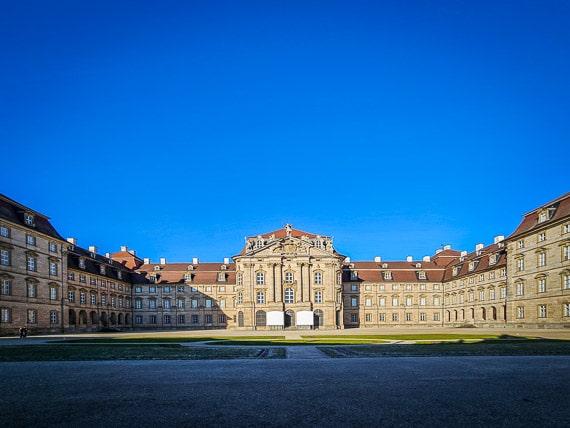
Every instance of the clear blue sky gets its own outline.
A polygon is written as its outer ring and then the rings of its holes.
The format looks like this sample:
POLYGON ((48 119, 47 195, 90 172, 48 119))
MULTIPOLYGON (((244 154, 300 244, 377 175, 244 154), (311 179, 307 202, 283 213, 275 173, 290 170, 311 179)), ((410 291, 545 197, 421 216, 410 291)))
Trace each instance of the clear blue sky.
POLYGON ((126 244, 140 256, 171 261, 220 261, 241 251, 244 236, 269 232, 290 223, 296 228, 333 237, 336 248, 354 260, 421 258, 445 244, 472 251, 476 243, 490 244, 495 235, 509 235, 526 212, 570 190, 568 159, 570 120, 570 2, 564 0, 414 1, 48 1, 0 0, 0 137, 1 145, 0 192, 48 216, 64 237, 77 237, 80 246, 97 245, 101 252, 114 252, 126 244))

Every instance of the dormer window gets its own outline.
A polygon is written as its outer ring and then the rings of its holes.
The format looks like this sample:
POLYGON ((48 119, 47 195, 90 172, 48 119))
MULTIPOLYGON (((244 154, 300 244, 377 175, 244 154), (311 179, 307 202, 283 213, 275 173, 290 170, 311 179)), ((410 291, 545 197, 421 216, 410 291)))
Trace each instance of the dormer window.
POLYGON ((421 279, 425 280, 426 278, 426 273, 424 271, 420 271, 419 273, 418 271, 418 278, 421 279))
POLYGON ((149 281, 152 283, 156 282, 156 276, 153 274, 149 276, 149 281))
POLYGON ((227 268, 227 266, 226 265, 222 265, 221 268, 221 270, 226 270, 227 268))
POLYGON ((34 226, 34 217, 32 214, 28 213, 24 213, 24 221, 26 225, 30 226, 34 226))
POLYGON ((452 271, 452 275, 455 276, 458 274, 458 269, 457 267, 453 267, 452 271))
POLYGON ((263 240, 259 239, 261 240, 257 240, 256 244, 256 248, 259 249, 263 247, 263 240))
POLYGON ((475 267, 475 262, 470 262, 468 266, 468 270, 471 271, 473 271, 475 267))
POLYGON ((225 273, 221 272, 219 273, 218 274, 218 281, 225 281, 226 278, 225 273))
POLYGON ((544 211, 539 214, 539 223, 540 223, 544 222, 548 220, 548 212, 546 211, 544 211))
POLYGON ((385 273, 384 271, 384 279, 387 280, 391 280, 392 278, 392 273, 390 271, 386 271, 385 273))
POLYGON ((489 264, 493 265, 494 264, 497 262, 497 256, 496 254, 492 254, 491 256, 490 254, 489 260, 489 264))
POLYGON ((388 264, 387 263, 383 263, 382 266, 383 269, 387 269, 388 268, 388 264))
POLYGON ((316 240, 315 243, 316 248, 321 248, 322 246, 322 241, 320 240, 316 240))
POLYGON ((81 258, 79 260, 79 266, 81 269, 85 269, 85 259, 81 258))
POLYGON ((351 280, 357 280, 358 278, 358 272, 356 271, 351 271, 351 280))
POLYGON ((161 267, 159 266, 154 266, 154 271, 160 271, 161 267))
POLYGON ((191 281, 192 277, 192 274, 190 272, 186 272, 184 275, 184 280, 187 281, 191 281))
POLYGON ((105 266, 104 265, 100 265, 100 274, 104 275, 106 270, 105 266))
POLYGON ((122 271, 118 270, 117 273, 117 277, 118 279, 122 279, 122 271))
POLYGON ((416 268, 421 268, 421 263, 417 263, 416 266, 416 268))
POLYGON ((194 267, 193 265, 189 265, 187 268, 187 270, 191 271, 195 268, 194 267))

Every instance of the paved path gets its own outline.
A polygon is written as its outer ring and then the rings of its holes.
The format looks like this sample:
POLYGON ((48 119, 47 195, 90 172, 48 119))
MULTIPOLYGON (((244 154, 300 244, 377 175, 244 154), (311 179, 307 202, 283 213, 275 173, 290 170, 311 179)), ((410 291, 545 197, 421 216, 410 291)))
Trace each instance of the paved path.
POLYGON ((327 355, 320 351, 317 347, 313 346, 294 346, 286 348, 287 352, 287 359, 320 359, 329 358, 327 355))
POLYGON ((570 356, 548 356, 544 357, 473 357, 346 359, 297 360, 293 359, 264 360, 49 362, 0 363, 0 377, 4 393, 0 402, 0 427, 151 427, 158 426, 181 427, 328 427, 393 427, 424 426, 447 427, 568 427, 570 387, 570 356))

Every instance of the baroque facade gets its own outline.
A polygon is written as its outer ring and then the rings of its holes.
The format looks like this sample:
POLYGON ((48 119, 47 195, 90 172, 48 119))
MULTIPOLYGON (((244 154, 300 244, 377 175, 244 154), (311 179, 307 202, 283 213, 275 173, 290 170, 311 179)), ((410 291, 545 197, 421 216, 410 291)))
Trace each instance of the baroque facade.
POLYGON ((247 237, 244 248, 232 258, 219 263, 203 263, 196 258, 186 263, 151 262, 148 258, 142 259, 126 247, 115 253, 98 254, 96 247, 80 248, 74 238, 63 239, 45 216, 0 194, 0 335, 15 335, 19 327, 26 326, 32 334, 110 329, 219 329, 270 330, 290 328, 304 329, 379 328, 386 326, 435 328, 468 326, 557 328, 570 326, 570 197, 569 193, 526 214, 517 229, 508 237, 496 236, 492 245, 477 244, 474 252, 457 251, 448 246, 420 260, 385 261, 378 257, 371 261, 353 261, 336 251, 329 236, 300 231, 289 225, 276 231, 247 237))

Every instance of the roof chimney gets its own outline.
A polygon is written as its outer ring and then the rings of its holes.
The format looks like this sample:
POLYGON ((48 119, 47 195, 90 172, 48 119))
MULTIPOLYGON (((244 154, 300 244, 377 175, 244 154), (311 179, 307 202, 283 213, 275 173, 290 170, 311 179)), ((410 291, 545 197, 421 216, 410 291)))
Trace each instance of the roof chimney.
POLYGON ((160 263, 161 265, 165 265, 166 263, 166 258, 160 258, 160 263))
POLYGON ((128 250, 128 253, 134 256, 136 256, 136 250, 128 250))
POLYGON ((72 244, 73 245, 77 245, 77 239, 75 238, 69 237, 71 238, 67 238, 67 242, 72 244))
POLYGON ((192 264, 199 264, 199 258, 195 257, 192 259, 192 264))
POLYGON ((480 244, 476 244, 475 250, 478 251, 479 251, 484 248, 484 244, 482 243, 478 243, 480 244))
POLYGON ((443 249, 446 250, 451 250, 451 245, 445 245, 443 249))
POLYGON ((128 251, 128 247, 126 246, 121 246, 120 249, 121 252, 126 252, 128 251))
POLYGON ((496 244, 504 240, 504 236, 503 235, 499 235, 494 237, 494 244, 496 244))
POLYGON ((407 256, 406 259, 407 262, 411 262, 413 261, 413 257, 411 256, 407 256))
POLYGON ((230 262, 229 258, 225 257, 227 258, 224 258, 224 262, 222 263, 226 264, 229 264, 230 262))
POLYGON ((380 256, 376 256, 375 258, 374 256, 374 262, 379 263, 383 260, 381 258, 380 256))
POLYGON ((97 250, 98 250, 96 246, 89 246, 89 251, 92 253, 97 254, 97 250))
POLYGON ((424 256, 423 259, 424 262, 429 262, 431 261, 431 257, 429 256, 424 256))
POLYGON ((106 252, 105 255, 106 258, 110 259, 111 258, 111 254, 108 252, 106 252))
POLYGON ((144 258, 144 264, 150 264, 151 260, 151 258, 144 258))

